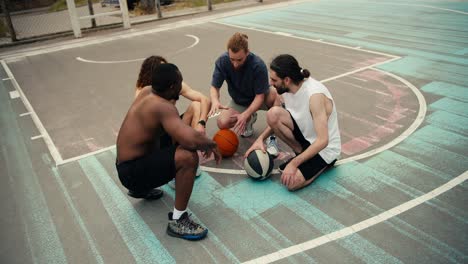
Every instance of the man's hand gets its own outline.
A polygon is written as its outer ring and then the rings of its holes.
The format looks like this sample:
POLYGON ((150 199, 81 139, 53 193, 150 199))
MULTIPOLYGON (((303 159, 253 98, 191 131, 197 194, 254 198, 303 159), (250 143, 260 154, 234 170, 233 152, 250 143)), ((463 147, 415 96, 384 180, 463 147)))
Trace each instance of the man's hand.
POLYGON ((244 113, 232 115, 234 116, 233 117, 237 118, 237 121, 233 128, 234 132, 235 132, 240 135, 241 134, 245 132, 247 121, 250 117, 250 115, 247 115, 246 112, 242 112, 244 113))
POLYGON ((202 151, 204 158, 207 159, 213 154, 215 159, 216 163, 217 164, 219 165, 222 159, 222 157, 217 146, 214 147, 205 151, 202 151))
POLYGON ((223 105, 218 101, 216 102, 212 102, 211 108, 208 114, 208 116, 212 116, 218 113, 219 111, 224 109, 225 110, 229 109, 230 108, 223 105))
POLYGON ((265 146, 262 139, 259 137, 245 153, 244 156, 244 158, 247 158, 249 154, 253 151, 258 149, 262 151, 264 153, 266 153, 265 146))
POLYGON ((206 135, 206 130, 205 126, 204 126, 201 124, 197 124, 194 129, 199 132, 203 134, 204 135, 206 135))
POLYGON ((287 186, 288 189, 292 189, 295 185, 296 187, 298 182, 297 174, 298 168, 295 166, 294 166, 292 162, 289 162, 287 166, 285 168, 281 176, 281 183, 286 186, 287 186))

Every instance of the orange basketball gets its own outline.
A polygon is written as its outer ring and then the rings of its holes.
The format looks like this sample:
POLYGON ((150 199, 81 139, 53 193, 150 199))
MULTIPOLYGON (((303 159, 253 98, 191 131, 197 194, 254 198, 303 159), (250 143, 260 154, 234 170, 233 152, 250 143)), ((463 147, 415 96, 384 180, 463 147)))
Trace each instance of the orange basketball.
POLYGON ((217 144, 221 154, 224 157, 229 157, 233 155, 237 150, 238 149, 239 141, 237 136, 232 130, 228 129, 222 129, 218 131, 217 131, 213 138, 213 139, 217 144))

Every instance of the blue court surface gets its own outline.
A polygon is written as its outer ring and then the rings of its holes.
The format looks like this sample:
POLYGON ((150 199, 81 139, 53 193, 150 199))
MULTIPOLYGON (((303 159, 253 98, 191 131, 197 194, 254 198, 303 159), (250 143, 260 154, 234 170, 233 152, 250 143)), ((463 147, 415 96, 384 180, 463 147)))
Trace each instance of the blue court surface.
MULTIPOLYGON (((35 47, 2 54, 0 73, 0 176, 3 183, 0 188, 1 229, 0 263, 368 263, 467 263, 468 247, 468 38, 468 1, 332 1, 279 1, 232 11, 158 22, 123 31, 35 47), (165 184, 163 198, 152 202, 130 198, 118 179, 115 167, 115 142, 121 122, 133 98, 133 89, 142 60, 151 55, 162 55, 180 67, 186 83, 208 95, 214 60, 224 51, 227 39, 236 31, 247 33, 251 50, 269 63, 277 54, 290 53, 331 91, 337 106, 342 143, 342 155, 336 166, 322 175, 309 186, 296 192, 289 192, 281 183, 277 166, 293 154, 283 142, 271 178, 261 182, 250 179, 243 169, 243 154, 265 126, 265 113, 260 111, 253 138, 241 139, 238 152, 217 166, 212 160, 201 160, 203 174, 196 180, 189 206, 192 215, 210 230, 206 239, 194 243, 166 235, 167 213, 173 209, 174 191, 165 184)), ((217 129, 214 119, 209 119, 206 135, 212 137, 217 129)), ((177 106, 180 112, 185 111, 188 101, 182 98, 177 106)), ((224 86, 221 91, 224 104, 230 99, 224 86)))

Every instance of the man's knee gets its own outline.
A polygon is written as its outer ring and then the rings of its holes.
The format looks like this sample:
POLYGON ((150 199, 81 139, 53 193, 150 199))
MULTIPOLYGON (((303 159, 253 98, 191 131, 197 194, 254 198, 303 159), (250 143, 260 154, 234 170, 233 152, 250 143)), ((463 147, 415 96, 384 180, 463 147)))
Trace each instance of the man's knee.
POLYGON ((182 148, 178 148, 176 152, 176 154, 175 158, 180 167, 184 167, 195 168, 198 166, 199 158, 198 154, 194 151, 190 151, 182 148))
POLYGON ((201 108, 201 106, 200 102, 196 101, 194 101, 189 105, 188 112, 193 113, 199 113, 201 108))
POLYGON ((284 109, 278 106, 274 106, 268 110, 266 116, 268 125, 273 127, 274 126, 279 123, 281 114, 284 110, 285 111, 284 109))

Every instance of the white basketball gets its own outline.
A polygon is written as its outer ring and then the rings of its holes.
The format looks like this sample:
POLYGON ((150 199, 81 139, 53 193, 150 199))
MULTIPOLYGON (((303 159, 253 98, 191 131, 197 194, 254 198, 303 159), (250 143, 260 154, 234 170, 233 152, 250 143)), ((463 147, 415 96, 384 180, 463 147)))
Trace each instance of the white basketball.
POLYGON ((258 180, 263 180, 269 177, 274 165, 273 159, 268 153, 264 153, 260 150, 252 151, 244 161, 244 168, 247 174, 251 177, 258 180))

